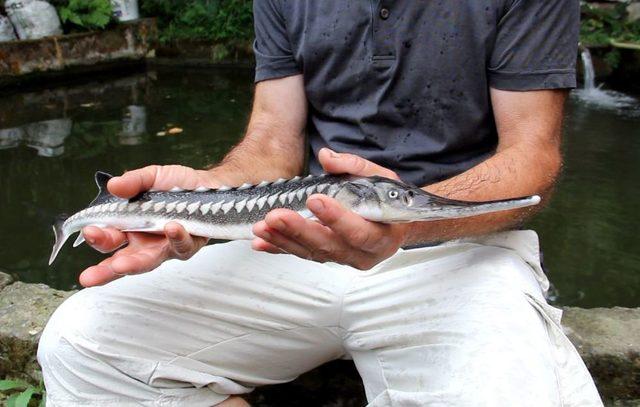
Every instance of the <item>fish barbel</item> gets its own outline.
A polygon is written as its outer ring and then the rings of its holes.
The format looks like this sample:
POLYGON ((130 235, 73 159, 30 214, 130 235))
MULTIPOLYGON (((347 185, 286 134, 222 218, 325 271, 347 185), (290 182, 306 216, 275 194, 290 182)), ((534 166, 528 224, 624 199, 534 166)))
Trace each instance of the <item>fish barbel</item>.
MULTIPOLYGON (((480 202, 452 200, 429 193, 417 187, 383 177, 358 177, 347 175, 326 175, 298 177, 253 185, 247 184, 234 188, 224 187, 213 189, 202 187, 192 190, 174 188, 168 191, 147 191, 131 199, 123 199, 110 194, 107 189, 107 183, 112 176, 103 172, 96 172, 95 179, 100 193, 88 207, 65 219, 61 218, 54 224, 55 242, 49 262, 51 265, 69 236, 86 226, 113 227, 126 232, 140 232, 161 233, 168 222, 175 221, 181 224, 190 234, 222 240, 253 239, 252 226, 266 216, 269 211, 279 208, 286 208, 297 212, 305 218, 313 218, 313 214, 306 207, 306 199, 313 194, 324 194, 337 200, 346 208, 368 220, 385 223, 396 223, 458 218, 537 205, 541 201, 539 196, 480 202)), ((73 246, 83 243, 84 239, 81 232, 73 246)))

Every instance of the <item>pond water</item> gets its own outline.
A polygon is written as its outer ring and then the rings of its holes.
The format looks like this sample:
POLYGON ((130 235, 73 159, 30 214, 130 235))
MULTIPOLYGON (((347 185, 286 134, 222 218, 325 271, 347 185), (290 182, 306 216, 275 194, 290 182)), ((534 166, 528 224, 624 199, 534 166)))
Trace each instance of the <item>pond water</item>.
MULTIPOLYGON (((53 240, 50 224, 58 214, 79 209, 89 202, 96 192, 92 174, 98 169, 116 173, 153 163, 162 164, 179 163, 199 167, 219 161, 242 134, 250 106, 252 87, 252 72, 248 70, 168 70, 163 69, 117 78, 100 78, 91 83, 34 91, 0 95, 0 269, 26 282, 42 282, 61 289, 76 288, 78 271, 103 257, 84 245, 75 249, 67 244, 52 267, 46 266, 53 240), (174 126, 183 129, 181 134, 158 136, 174 126)), ((548 272, 554 284, 553 301, 561 305, 598 306, 640 306, 640 188, 640 111, 636 102, 602 108, 572 96, 567 115, 565 143, 566 166, 553 202, 529 225, 540 232, 548 272)))

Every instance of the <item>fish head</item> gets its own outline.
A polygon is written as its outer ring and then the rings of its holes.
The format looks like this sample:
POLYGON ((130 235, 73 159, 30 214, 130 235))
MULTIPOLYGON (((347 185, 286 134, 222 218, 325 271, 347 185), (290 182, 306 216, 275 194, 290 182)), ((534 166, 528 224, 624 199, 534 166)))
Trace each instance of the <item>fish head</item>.
POLYGON ((446 198, 429 193, 416 186, 383 177, 370 177, 353 179, 345 183, 335 196, 346 207, 368 220, 389 223, 395 223, 460 218, 536 205, 541 199, 537 196, 530 196, 520 198, 480 202, 461 201, 446 198))
POLYGON ((417 187, 383 177, 368 177, 366 178, 355 178, 344 183, 334 197, 346 207, 368 220, 384 222, 407 222, 415 220, 415 213, 412 209, 416 198, 422 191, 417 187))

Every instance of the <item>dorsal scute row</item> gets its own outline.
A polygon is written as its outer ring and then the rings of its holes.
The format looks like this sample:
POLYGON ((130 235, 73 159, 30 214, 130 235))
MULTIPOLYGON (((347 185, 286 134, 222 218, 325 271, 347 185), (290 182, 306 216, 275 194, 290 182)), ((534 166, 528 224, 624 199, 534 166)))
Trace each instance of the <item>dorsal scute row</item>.
POLYGON ((95 214, 119 212, 161 214, 179 214, 183 213, 191 215, 199 211, 202 215, 215 214, 221 211, 226 214, 234 208, 238 214, 245 210, 250 212, 255 209, 262 210, 265 206, 269 209, 290 205, 296 200, 301 202, 314 193, 323 193, 331 185, 326 181, 325 183, 317 183, 307 186, 303 184, 297 188, 286 191, 276 190, 258 195, 240 197, 231 199, 222 197, 216 201, 195 201, 174 196, 158 196, 153 199, 142 201, 117 201, 93 206, 85 209, 73 216, 90 216, 95 214))
MULTIPOLYGON (((174 187, 169 190, 169 192, 206 192, 217 191, 221 192, 238 191, 243 191, 251 189, 267 187, 273 185, 279 185, 292 183, 300 181, 305 182, 309 181, 315 178, 322 178, 326 176, 326 174, 319 175, 309 175, 305 177, 298 176, 288 179, 280 178, 274 181, 263 181, 258 184, 245 183, 237 187, 232 187, 224 185, 217 188, 209 188, 204 186, 200 186, 192 190, 188 190, 178 187, 174 187)), ((161 192, 159 191, 153 190, 152 192, 161 192)))

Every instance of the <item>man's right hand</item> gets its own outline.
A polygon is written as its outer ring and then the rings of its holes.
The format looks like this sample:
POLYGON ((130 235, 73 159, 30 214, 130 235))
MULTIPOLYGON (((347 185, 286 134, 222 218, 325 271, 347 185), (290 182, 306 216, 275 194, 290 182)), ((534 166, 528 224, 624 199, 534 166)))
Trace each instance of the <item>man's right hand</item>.
MULTIPOLYGON (((154 234, 134 232, 125 233, 113 228, 85 227, 82 232, 88 244, 97 250, 106 253, 116 251, 112 256, 95 265, 88 268, 80 274, 80 283, 85 287, 101 285, 126 275, 143 273, 153 270, 166 260, 174 258, 184 260, 189 258, 207 243, 207 238, 192 236, 178 223, 171 222, 164 227, 164 234, 154 234)), ((161 190, 168 190, 176 186, 185 189, 194 189, 200 186, 215 188, 220 186, 215 180, 212 172, 176 165, 169 166, 151 166, 127 172, 110 180, 108 184, 109 192, 123 198, 130 198, 150 189, 161 190)))

